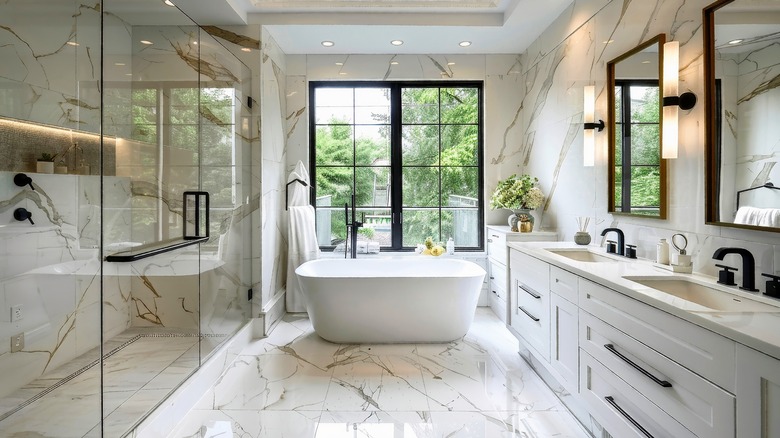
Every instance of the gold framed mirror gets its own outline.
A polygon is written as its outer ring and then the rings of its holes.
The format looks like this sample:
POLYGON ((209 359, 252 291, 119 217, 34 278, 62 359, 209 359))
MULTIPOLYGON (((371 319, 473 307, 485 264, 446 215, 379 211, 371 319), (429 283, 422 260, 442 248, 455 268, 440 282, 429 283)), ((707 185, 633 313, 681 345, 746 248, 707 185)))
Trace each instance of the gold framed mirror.
POLYGON ((608 207, 610 213, 661 219, 665 219, 667 214, 666 185, 666 160, 661 159, 661 129, 662 121, 661 86, 662 82, 664 34, 660 34, 607 63, 608 131, 608 207))
POLYGON ((780 166, 776 165, 780 157, 780 131, 777 127, 776 115, 780 109, 780 7, 776 0, 720 0, 706 7, 703 12, 704 38, 704 78, 706 109, 705 125, 706 129, 705 160, 706 222, 712 225, 775 232, 780 232, 780 166))

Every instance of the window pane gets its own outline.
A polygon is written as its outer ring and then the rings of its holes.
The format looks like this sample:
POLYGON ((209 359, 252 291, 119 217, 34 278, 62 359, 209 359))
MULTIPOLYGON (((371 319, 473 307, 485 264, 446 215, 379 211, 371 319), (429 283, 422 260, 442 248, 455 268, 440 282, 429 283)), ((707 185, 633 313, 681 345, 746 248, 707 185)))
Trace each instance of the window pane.
POLYGON ((345 215, 343 207, 339 208, 325 208, 330 205, 331 198, 327 196, 317 198, 316 221, 317 238, 319 246, 333 246, 345 241, 346 237, 345 215))
POLYGON ((622 166, 615 166, 615 177, 614 181, 615 189, 614 197, 615 211, 622 211, 622 196, 623 192, 622 181, 622 166))
POLYGON ((622 152, 624 147, 623 128, 623 124, 616 124, 615 127, 615 160, 614 164, 618 164, 622 163, 622 152))
POLYGON ((215 165, 228 166, 233 164, 233 125, 220 126, 203 123, 201 130, 201 150, 203 155, 202 160, 202 165, 215 165))
POLYGON ((439 165, 439 125, 432 126, 403 126, 402 131, 402 157, 403 165, 439 165))
POLYGON ((460 206, 476 200, 478 196, 478 169, 474 167, 469 168, 441 168, 442 180, 442 185, 441 189, 442 193, 442 206, 460 206))
POLYGON ((478 107, 477 90, 473 88, 441 88, 441 123, 453 124, 468 123, 478 123, 478 107))
POLYGON ((401 90, 402 109, 402 123, 408 124, 439 123, 439 92, 438 88, 405 88, 401 90))
POLYGON ((442 145, 441 162, 441 166, 474 166, 478 165, 477 147, 478 143, 478 127, 475 125, 448 125, 441 128, 442 145))
POLYGON ((390 206, 390 167, 356 167, 357 188, 356 193, 357 201, 357 205, 362 206, 390 206))
POLYGON ((354 161, 353 154, 353 128, 350 126, 318 126, 316 130, 316 165, 333 165, 352 166, 354 161))
POLYGON ((616 123, 623 123, 622 116, 622 86, 616 86, 614 91, 615 101, 615 107, 616 123))
POLYGON ((176 124, 198 124, 198 88, 183 88, 181 89, 170 89, 170 96, 171 101, 170 108, 170 122, 176 124))
POLYGON ((357 88, 355 91, 355 124, 390 124, 390 89, 386 88, 357 88))
POLYGON ((661 105, 659 98, 659 88, 656 86, 642 86, 634 85, 630 87, 631 101, 631 118, 633 123, 659 123, 659 117, 660 113, 659 109, 661 105))
POLYGON ((351 204, 351 199, 353 179, 353 168, 349 167, 317 167, 316 172, 316 183, 317 197, 330 196, 330 205, 343 207, 344 203, 351 204))
POLYGON ((631 125, 631 165, 645 164, 660 165, 660 146, 659 125, 631 125))
POLYGON ((389 208, 383 209, 359 210, 366 215, 360 217, 364 219, 364 225, 361 233, 364 238, 370 241, 374 241, 379 243, 381 247, 389 247, 392 245, 391 230, 391 212, 389 208))
POLYGON ((378 126, 355 126, 356 150, 356 165, 390 165, 390 126, 380 125, 378 126))
POLYGON ((403 206, 422 207, 439 207, 439 173, 438 168, 421 167, 419 168, 403 168, 402 173, 403 184, 402 188, 403 192, 403 206))
POLYGON ((354 89, 350 88, 317 88, 315 91, 315 100, 316 104, 315 111, 316 117, 315 124, 340 123, 350 124, 354 122, 353 115, 354 89))
POLYGON ((657 212, 660 205, 660 169, 657 167, 632 167, 631 172, 632 172, 631 197, 632 213, 642 213, 642 211, 637 210, 636 207, 646 207, 648 206, 657 207, 652 210, 657 212))
POLYGON ((424 242, 427 237, 432 237, 434 242, 438 242, 442 240, 440 235, 439 226, 439 215, 438 210, 412 209, 404 209, 402 228, 403 238, 403 246, 408 247, 413 247, 424 242))
POLYGON ((446 242, 449 237, 453 237, 456 247, 479 247, 479 234, 477 230, 479 229, 479 211, 476 203, 470 208, 446 209, 442 210, 442 240, 446 242))

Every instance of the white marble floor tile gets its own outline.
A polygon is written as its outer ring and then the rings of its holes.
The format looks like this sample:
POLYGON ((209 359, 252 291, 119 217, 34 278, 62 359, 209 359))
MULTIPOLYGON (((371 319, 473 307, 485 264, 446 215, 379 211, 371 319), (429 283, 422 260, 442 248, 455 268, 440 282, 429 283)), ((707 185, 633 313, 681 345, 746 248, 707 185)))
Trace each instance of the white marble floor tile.
POLYGON ((335 367, 323 409, 329 411, 365 410, 370 411, 427 411, 429 407, 421 372, 416 363, 416 356, 371 356, 364 359, 343 364, 335 367))
POLYGON ((338 345, 319 339, 306 318, 299 315, 287 315, 267 339, 257 341, 244 350, 233 365, 180 425, 171 438, 234 436, 245 438, 266 437, 365 438, 536 437, 584 437, 588 436, 553 393, 518 355, 518 342, 488 309, 478 309, 471 329, 464 339, 444 344, 338 345))

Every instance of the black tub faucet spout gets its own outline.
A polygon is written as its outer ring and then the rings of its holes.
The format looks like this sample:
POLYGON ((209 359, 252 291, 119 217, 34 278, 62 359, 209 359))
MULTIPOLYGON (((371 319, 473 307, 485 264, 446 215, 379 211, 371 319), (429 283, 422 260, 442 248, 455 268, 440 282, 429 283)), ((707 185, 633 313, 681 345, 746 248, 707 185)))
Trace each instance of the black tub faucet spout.
POLYGON ((739 254, 742 258, 743 263, 742 272, 742 285, 740 289, 753 292, 757 292, 759 290, 755 288, 755 261, 753 255, 747 249, 735 247, 723 247, 718 249, 717 249, 713 255, 713 259, 719 260, 723 260, 727 254, 739 254))
POLYGON ((614 231, 617 235, 617 254, 622 256, 625 255, 625 246, 624 244, 625 240, 623 231, 618 228, 611 227, 613 228, 606 228, 601 232, 601 236, 605 236, 608 233, 614 231))

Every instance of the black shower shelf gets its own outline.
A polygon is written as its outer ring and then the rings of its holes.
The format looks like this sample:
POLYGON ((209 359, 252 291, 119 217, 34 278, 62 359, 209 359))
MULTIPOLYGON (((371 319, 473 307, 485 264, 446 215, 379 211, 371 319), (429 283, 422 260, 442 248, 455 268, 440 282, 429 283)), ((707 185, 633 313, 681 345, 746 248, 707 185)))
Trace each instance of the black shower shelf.
POLYGON ((104 259, 108 262, 131 262, 173 251, 185 247, 198 244, 207 241, 209 237, 199 237, 195 238, 179 238, 145 244, 111 254, 104 259))

